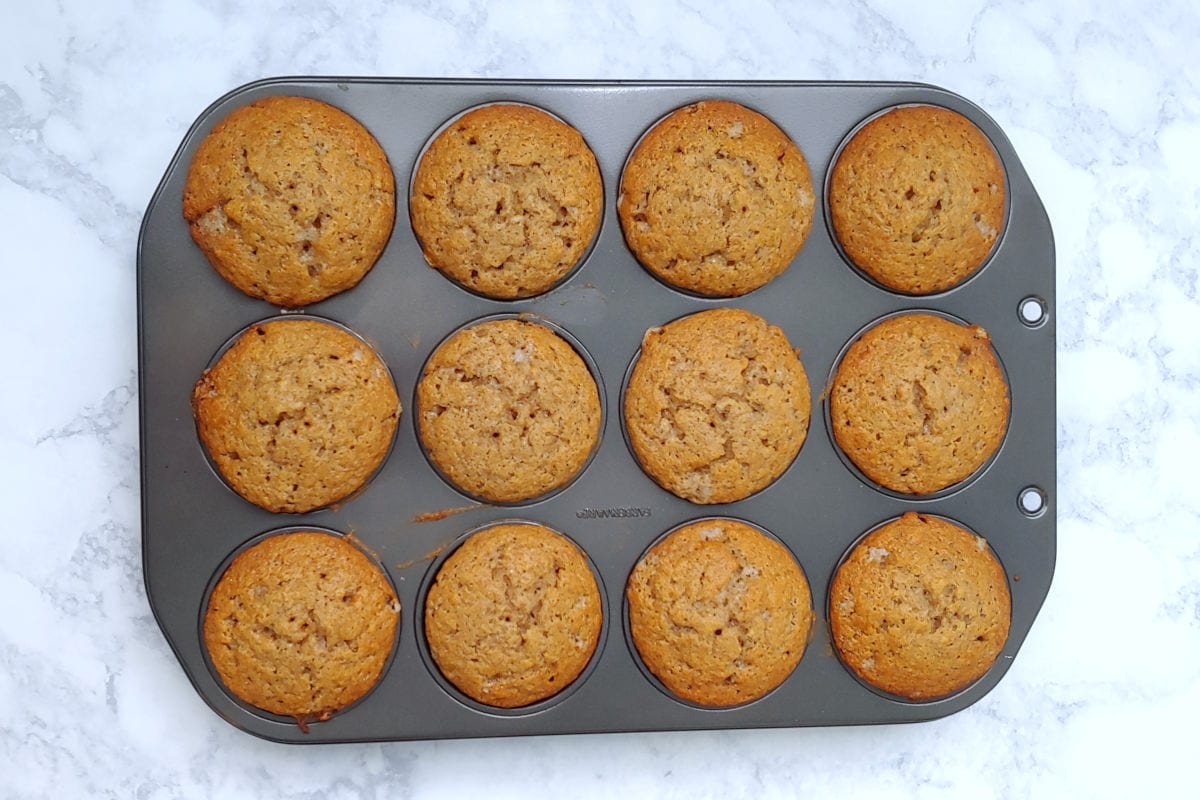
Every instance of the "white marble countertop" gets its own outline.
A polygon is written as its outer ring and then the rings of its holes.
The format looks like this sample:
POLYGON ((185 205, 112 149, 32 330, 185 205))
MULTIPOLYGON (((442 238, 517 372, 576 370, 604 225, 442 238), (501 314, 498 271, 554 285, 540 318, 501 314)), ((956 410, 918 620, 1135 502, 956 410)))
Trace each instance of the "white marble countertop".
POLYGON ((1191 470, 1200 441, 1200 279, 1197 238, 1200 221, 1200 18, 1189 0, 1062 4, 975 0, 952 5, 859 0, 840 12, 764 0, 735 5, 703 0, 551 6, 536 2, 354 3, 352 11, 310 0, 274 0, 237 11, 230 2, 6 3, 0 46, 0 260, 8 309, 0 322, 9 347, 0 396, 0 499, 7 512, 0 554, 0 796, 421 797, 486 793, 493 797, 616 794, 668 796, 1180 796, 1193 786, 1194 720, 1200 716, 1200 498, 1191 470), (136 376, 135 250, 140 216, 190 122, 216 97, 254 78, 287 74, 638 79, 882 79, 927 81, 960 93, 984 107, 1007 132, 1050 212, 1058 251, 1058 568, 1048 601, 1008 676, 980 703, 941 721, 906 726, 291 747, 259 741, 220 721, 194 693, 150 615, 141 577, 136 376))

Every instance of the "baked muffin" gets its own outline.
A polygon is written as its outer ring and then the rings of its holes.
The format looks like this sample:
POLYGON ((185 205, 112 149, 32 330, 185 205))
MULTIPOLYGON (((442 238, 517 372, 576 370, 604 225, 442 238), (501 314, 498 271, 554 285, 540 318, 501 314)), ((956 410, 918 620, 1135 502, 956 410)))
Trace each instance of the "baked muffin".
POLYGON ((575 681, 590 660, 598 643, 603 618, 597 582, 583 553, 566 537, 536 524, 498 524, 471 535, 442 565, 428 591, 425 607, 425 633, 432 657, 442 674, 459 690, 480 703, 503 708, 521 707, 551 697, 575 681))
POLYGON ((313 319, 283 319, 254 324, 199 378, 193 390, 192 405, 199 436, 221 476, 243 498, 270 511, 301 513, 342 501, 360 488, 384 460, 392 441, 401 408, 390 374, 379 356, 358 337, 331 323, 313 319))
POLYGON ((661 487, 691 502, 701 504, 727 503, 742 499, 770 485, 790 466, 806 437, 810 414, 810 389, 805 370, 782 330, 746 310, 725 308, 700 312, 647 331, 624 394, 624 419, 632 451, 643 468, 661 487))
POLYGON ((582 470, 600 437, 601 408, 598 388, 584 360, 564 339, 542 324, 515 319, 500 319, 477 324, 455 333, 434 352, 423 369, 416 396, 419 437, 433 466, 462 492, 489 502, 510 503, 533 499, 567 484, 582 470))
POLYGON ((231 112, 208 133, 193 155, 183 192, 183 212, 192 236, 219 274, 244 293, 277 305, 293 307, 314 303, 355 286, 375 263, 390 237, 395 215, 394 177, 383 149, 361 124, 337 108, 306 97, 279 96, 262 98, 231 112))
POLYGON ((865 682, 892 694, 912 700, 928 700, 948 695, 973 683, 990 668, 1006 642, 1010 624, 1010 594, 1003 569, 982 538, 940 518, 908 513, 865 536, 839 567, 831 583, 829 609, 833 641, 843 662, 865 682))
POLYGON ((276 714, 296 717, 302 724, 311 719, 323 719, 366 694, 377 683, 392 650, 399 621, 400 604, 389 581, 375 563, 342 537, 320 532, 306 531, 274 534, 238 554, 211 592, 203 624, 204 646, 221 681, 235 695, 251 705, 276 714))
POLYGON ((867 477, 889 490, 918 495, 933 493, 969 477, 996 452, 1006 432, 1009 412, 1008 386, 982 327, 963 325, 929 314, 911 313, 886 319, 865 332, 847 351, 837 369, 830 394, 831 423, 837 445, 867 477))
POLYGON ((671 691, 683 699, 705 706, 729 706, 748 702, 769 693, 789 676, 803 655, 813 617, 808 583, 792 555, 782 544, 743 522, 730 519, 708 519, 685 525, 655 544, 633 569, 626 588, 631 636, 643 663, 671 691))
POLYGON ((1003 228, 1005 200, 1005 175, 997 154, 984 134, 964 116, 940 107, 923 105, 898 107, 870 121, 846 144, 833 167, 829 187, 829 204, 835 234, 847 256, 865 273, 887 288, 914 296, 948 290, 974 273, 987 259, 1003 228))
POLYGON ((472 110, 452 122, 433 140, 417 165, 409 208, 413 227, 429 264, 466 288, 489 297, 505 299, 527 297, 547 291, 565 277, 581 259, 600 226, 603 206, 602 182, 596 159, 579 132, 540 109, 514 104, 494 104, 472 110))
POLYGON ((678 109, 650 129, 634 149, 623 172, 617 209, 626 240, 638 260, 653 274, 670 285, 704 296, 738 296, 759 288, 781 274, 799 252, 811 228, 815 200, 808 166, 800 150, 773 122, 756 112, 727 100, 707 100, 678 109))

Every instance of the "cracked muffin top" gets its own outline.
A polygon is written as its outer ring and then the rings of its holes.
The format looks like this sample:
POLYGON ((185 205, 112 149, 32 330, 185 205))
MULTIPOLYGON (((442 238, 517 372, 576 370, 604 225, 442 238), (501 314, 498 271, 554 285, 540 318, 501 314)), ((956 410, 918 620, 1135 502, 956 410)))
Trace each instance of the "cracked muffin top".
POLYGON ((1007 640, 1011 614, 1010 594, 1005 573, 984 539, 943 519, 909 512, 867 535, 839 567, 831 583, 829 609, 833 641, 843 662, 866 683, 911 700, 930 700, 950 694, 973 683, 990 668, 1007 640))
POLYGON ((985 135, 966 117, 944 108, 924 105, 898 107, 870 121, 846 144, 833 167, 829 187, 829 204, 834 231, 847 256, 863 271, 883 286, 906 294, 921 295, 943 291, 961 283, 985 262, 1002 230, 1005 204, 1005 175, 998 157, 985 135))
POLYGON ((663 488, 698 505, 738 501, 768 486, 784 472, 797 455, 807 435, 811 407, 810 388, 804 368, 782 330, 750 312, 739 309, 717 309, 697 313, 647 331, 625 391, 623 412, 630 445, 645 471, 663 488))
POLYGON ((225 686, 243 701, 273 713, 296 717, 299 723, 327 719, 332 713, 362 697, 378 682, 391 651, 399 622, 400 604, 387 578, 373 561, 343 537, 313 530, 274 534, 238 554, 212 590, 203 624, 204 644, 213 665, 225 686))
POLYGON ((517 319, 501 319, 480 323, 456 332, 435 351, 424 367, 416 394, 418 434, 432 463, 447 480, 467 494, 491 502, 517 502, 532 499, 565 485, 581 471, 600 437, 601 408, 598 387, 583 359, 568 342, 544 325, 517 319))
POLYGON ((203 139, 192 158, 183 193, 183 215, 189 224, 191 236, 220 275, 244 293, 280 306, 295 307, 314 303, 355 286, 376 262, 391 234, 395 215, 394 178, 384 151, 367 130, 349 115, 327 104, 306 97, 276 96, 259 99, 230 113, 203 139))
POLYGON ((1009 411, 1008 387, 985 330, 926 314, 905 314, 879 322, 850 346, 838 367, 830 393, 830 416, 836 444, 870 480, 894 491, 917 495, 934 493, 969 477, 995 453, 1006 433, 1009 411))
POLYGON ((270 511, 301 513, 342 501, 360 488, 387 456, 401 408, 390 374, 377 354, 358 337, 333 324, 313 319, 280 319, 253 325, 200 377, 193 390, 192 403, 198 434, 218 471, 240 496, 270 511))
POLYGON ((803 655, 813 618, 809 586, 794 556, 780 543, 743 522, 730 519, 702 520, 679 528, 652 547, 632 571, 626 588, 631 636, 644 664, 669 690, 682 698, 706 706, 731 706, 755 700, 775 688, 791 674, 803 655))
POLYGON ((569 539, 543 526, 532 524, 497 524, 471 535, 442 565, 428 592, 424 611, 425 633, 433 659, 444 676, 463 693, 481 703, 502 708, 520 707, 551 697, 570 685, 583 671, 596 649, 602 624, 601 601, 598 586, 585 556, 569 539))
POLYGON ((797 255, 810 231, 814 207, 814 195, 808 166, 801 151, 770 119, 738 104, 722 100, 708 100, 678 109, 651 128, 636 146, 623 172, 617 209, 626 240, 638 260, 653 274, 670 285, 704 296, 737 297, 765 285, 783 272, 797 255))
POLYGON ((543 111, 526 105, 492 104, 465 113, 439 133, 421 157, 413 181, 410 211, 412 226, 429 264, 462 286, 488 297, 507 299, 527 297, 546 292, 566 276, 582 258, 600 225, 603 207, 602 181, 596 158, 577 130, 543 111))

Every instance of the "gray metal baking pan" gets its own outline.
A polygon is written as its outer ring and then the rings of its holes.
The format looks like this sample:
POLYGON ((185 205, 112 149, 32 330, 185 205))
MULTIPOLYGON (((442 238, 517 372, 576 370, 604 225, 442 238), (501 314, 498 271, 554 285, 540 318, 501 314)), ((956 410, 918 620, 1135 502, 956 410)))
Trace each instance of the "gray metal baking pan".
POLYGON ((1049 589, 1055 560, 1055 257, 1050 221, 1004 131, 977 106, 939 87, 907 83, 699 82, 693 83, 571 82, 280 77, 237 88, 204 111, 185 136, 145 212, 138 252, 143 577, 154 616, 194 688, 216 713, 243 731, 271 740, 308 743, 600 732, 900 723, 940 718, 970 706, 991 690, 1009 669, 1049 589), (236 107, 272 93, 307 95, 337 105, 361 121, 385 148, 400 187, 405 187, 430 133, 465 108, 512 100, 542 107, 578 128, 598 157, 607 196, 603 226, 585 263, 561 285, 538 298, 497 302, 468 293, 427 266, 408 223, 406 196, 398 196, 396 226, 383 256, 358 287, 305 310, 344 324, 374 343, 390 367, 406 404, 391 456, 364 492, 338 507, 300 515, 273 515, 240 499, 211 470, 196 435, 188 398, 194 381, 227 339, 249 323, 284 313, 225 284, 191 241, 181 213, 182 187, 193 151, 214 124, 236 107), (860 122, 893 105, 928 102, 962 112, 984 130, 1004 162, 1008 185, 1007 226, 990 260, 972 279, 942 294, 908 298, 866 281, 839 253, 820 202, 811 235, 788 271, 762 289, 737 299, 699 299, 668 288, 649 275, 626 248, 614 208, 621 170, 632 145, 655 121, 679 106, 710 97, 731 99, 768 115, 800 146, 819 192, 837 149, 860 122), (206 591, 232 553, 264 531, 306 525, 355 534, 384 564, 403 602, 399 639, 387 672, 367 698, 304 731, 296 723, 249 708, 227 693, 206 662, 199 630, 206 591), (722 506, 694 506, 661 490, 639 469, 622 435, 619 392, 645 329, 717 305, 745 307, 782 327, 800 354, 814 389, 812 425, 799 457, 776 483, 749 499, 722 506), (510 312, 536 314, 566 329, 591 355, 601 375, 607 415, 602 441, 585 473, 565 490, 524 506, 486 507, 444 516, 432 512, 472 505, 433 471, 418 445, 411 413, 413 388, 423 362, 444 335, 472 319, 510 312), (795 672, 775 691, 755 702, 725 710, 697 708, 669 696, 644 675, 623 631, 623 592, 627 576, 646 546, 683 521, 715 514, 742 518, 773 532, 797 555, 811 583, 816 619, 812 641, 795 672), (1013 602, 1010 638, 993 668, 973 686, 936 702, 907 703, 865 688, 839 663, 831 645, 825 611, 828 583, 842 555, 865 531, 910 509, 948 517, 985 536, 1009 574, 1013 602), (446 552, 464 533, 494 519, 534 520, 566 533, 586 550, 601 579, 608 617, 596 657, 582 678, 557 697, 515 712, 490 709, 456 695, 431 665, 421 640, 422 591, 446 552), (924 308, 984 326, 1008 374, 1012 401, 1011 423, 998 455, 973 479, 931 498, 917 499, 880 491, 845 464, 829 435, 822 390, 841 351, 866 325, 887 314, 924 308))

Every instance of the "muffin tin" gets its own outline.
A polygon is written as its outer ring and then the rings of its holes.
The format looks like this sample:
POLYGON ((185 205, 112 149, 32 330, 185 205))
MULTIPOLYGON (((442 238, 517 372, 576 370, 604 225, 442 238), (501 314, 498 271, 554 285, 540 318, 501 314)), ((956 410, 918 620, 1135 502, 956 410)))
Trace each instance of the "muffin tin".
POLYGON ((1055 558, 1055 259, 1049 220, 1011 145, 993 121, 971 102, 937 87, 903 83, 664 83, 287 78, 256 82, 233 91, 206 110, 188 132, 147 208, 138 245, 138 281, 143 569, 148 598, 159 625, 196 690, 218 715, 249 734, 284 742, 370 741, 589 732, 773 727, 908 722, 942 717, 973 704, 993 688, 1010 666, 1049 589, 1055 558), (225 341, 248 324, 286 313, 226 285, 192 242, 179 205, 189 161, 202 137, 233 108, 274 93, 307 95, 336 105, 362 122, 386 150, 399 187, 396 228, 377 265, 357 287, 303 310, 344 324, 374 345, 392 371, 405 406, 390 457, 362 492, 334 508, 299 515, 271 514, 239 498, 213 471, 198 440, 190 408, 191 386, 225 341), (832 237, 823 196, 808 241, 784 275, 741 298, 703 299, 666 287, 640 266, 625 245, 614 209, 621 169, 631 148, 648 127, 679 106, 710 97, 728 98, 768 115, 803 151, 819 191, 840 143, 865 119, 896 104, 938 104, 966 114, 989 137, 1004 163, 1008 185, 1007 226, 988 263, 964 284, 940 294, 912 297, 889 292, 868 281, 844 259, 832 237), (640 668, 622 619, 606 618, 594 661, 570 690, 523 710, 503 711, 465 702, 433 673, 421 633, 422 595, 439 563, 465 533, 494 521, 524 519, 562 531, 584 549, 598 573, 608 615, 623 615, 625 579, 648 545, 683 522, 711 516, 737 517, 772 532, 795 554, 810 582, 816 615, 811 642, 797 669, 779 688, 757 701, 729 709, 699 708, 664 693, 640 668), (471 294, 426 265, 407 218, 406 188, 419 153, 434 131, 466 108, 497 101, 529 103, 561 117, 580 131, 598 158, 606 191, 603 225, 585 261, 559 287, 534 298, 501 302, 471 294), (200 632, 206 593, 234 551, 268 531, 308 526, 353 534, 378 557, 398 591, 403 608, 395 654, 381 681, 366 698, 303 731, 296 724, 241 704, 219 683, 205 657, 200 632), (621 389, 645 330, 701 309, 743 307, 782 327, 800 354, 813 388, 813 414, 806 442, 792 465, 774 484, 743 501, 717 506, 695 506, 660 489, 640 469, 621 432, 621 389), (536 501, 500 507, 477 504, 448 485, 425 460, 416 436, 411 399, 422 365, 437 344, 465 323, 514 312, 545 319, 569 333, 593 358, 606 411, 600 445, 577 481, 536 501), (833 653, 825 611, 829 581, 843 554, 869 529, 911 510, 944 516, 984 535, 1008 572, 1013 604, 1010 637, 991 671, 966 690, 934 702, 905 703, 860 685, 833 653), (987 328, 1009 380, 1012 403, 1009 429, 996 457, 971 479, 927 499, 882 492, 846 466, 829 436, 824 385, 839 355, 857 333, 884 315, 926 309, 987 328))

